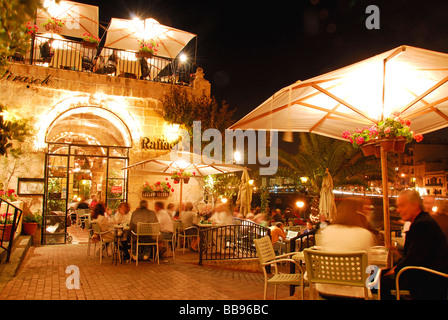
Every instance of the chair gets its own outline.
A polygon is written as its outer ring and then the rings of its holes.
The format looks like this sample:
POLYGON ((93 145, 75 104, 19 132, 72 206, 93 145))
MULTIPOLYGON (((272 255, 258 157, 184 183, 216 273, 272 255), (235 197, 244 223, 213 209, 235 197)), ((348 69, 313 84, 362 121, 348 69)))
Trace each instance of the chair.
MULTIPOLYGON (((320 283, 325 284, 332 284, 359 287, 364 289, 364 299, 371 299, 371 294, 366 285, 366 280, 368 276, 366 272, 368 264, 367 252, 361 251, 346 253, 327 252, 327 251, 311 249, 308 248, 303 250, 305 260, 306 276, 310 284, 310 296, 313 296, 312 284, 320 283)), ((379 282, 380 272, 377 273, 375 280, 368 286, 370 287, 379 282)))
POLYGON ((147 223, 137 222, 137 232, 131 231, 131 253, 133 252, 134 238, 136 238, 136 251, 135 249, 136 257, 136 266, 138 266, 138 252, 139 246, 152 246, 156 248, 153 251, 153 260, 154 258, 154 254, 156 254, 157 263, 159 264, 159 251, 158 246, 160 231, 160 223, 147 223), (149 239, 140 239, 140 237, 156 237, 149 239))
POLYGON ((253 240, 264 275, 264 301, 267 297, 267 285, 274 285, 274 299, 277 300, 277 285, 294 285, 301 286, 302 290, 302 300, 304 297, 304 283, 301 266, 295 261, 289 258, 287 258, 297 253, 295 252, 282 255, 276 256, 274 250, 271 240, 269 236, 266 236, 261 238, 253 240), (284 262, 291 262, 298 266, 299 273, 293 274, 287 274, 279 273, 277 264, 278 264, 284 262), (268 278, 268 274, 266 267, 270 265, 274 263, 275 273, 272 277, 268 278))
POLYGON ((187 228, 184 228, 182 223, 179 219, 177 222, 178 237, 184 239, 183 244, 183 253, 185 253, 185 251, 186 241, 194 237, 199 237, 199 230, 196 226, 192 226, 187 228))
POLYGON ((175 221, 173 221, 173 234, 171 239, 164 239, 162 240, 166 243, 167 247, 168 245, 171 241, 171 249, 173 256, 173 260, 175 257, 175 251, 176 243, 177 233, 178 223, 175 221))
MULTIPOLYGON (((110 233, 113 234, 113 230, 104 231, 104 232, 100 230, 99 224, 95 222, 91 223, 91 224, 93 232, 93 235, 97 235, 99 238, 100 248, 100 252, 99 257, 100 255, 100 265, 102 262, 102 254, 104 248, 105 249, 106 255, 107 258, 107 249, 106 244, 110 243, 114 244, 114 239, 108 240, 103 239, 103 235, 110 233)), ((88 253, 89 255, 90 251, 90 246, 91 238, 89 238, 88 253)), ((95 252, 96 247, 96 243, 95 241, 94 250, 95 252)))
POLYGON ((418 266, 408 266, 404 267, 397 273, 395 281, 396 287, 396 296, 397 300, 400 300, 400 295, 410 295, 410 294, 409 290, 401 290, 401 292, 400 293, 399 283, 399 279, 400 277, 405 271, 410 270, 418 270, 431 273, 445 278, 448 278, 448 274, 437 271, 429 268, 418 266))
POLYGON ((90 209, 77 209, 77 215, 76 222, 78 226, 80 226, 85 225, 81 228, 84 228, 89 229, 91 220, 90 217, 90 209))

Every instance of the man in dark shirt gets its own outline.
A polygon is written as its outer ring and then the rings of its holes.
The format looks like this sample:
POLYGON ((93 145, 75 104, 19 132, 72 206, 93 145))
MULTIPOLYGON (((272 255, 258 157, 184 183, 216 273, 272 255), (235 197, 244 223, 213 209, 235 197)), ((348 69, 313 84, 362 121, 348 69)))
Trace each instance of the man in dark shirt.
MULTIPOLYGON (((155 223, 159 222, 156 215, 154 211, 148 209, 148 202, 145 200, 141 200, 139 207, 132 214, 130 222, 130 230, 137 234, 137 222, 148 223, 155 223)), ((142 250, 142 254, 144 259, 150 256, 150 248, 152 247, 146 246, 141 246, 142 250)), ((140 237, 138 241, 145 242, 149 242, 155 240, 151 237, 140 237)), ((136 254, 135 252, 131 253, 135 256, 136 254)))
MULTIPOLYGON (((421 198, 417 192, 412 190, 406 190, 401 193, 397 199, 397 211, 400 215, 403 221, 410 221, 411 225, 406 234, 403 257, 398 261, 395 267, 384 274, 381 281, 381 299, 393 299, 394 297, 390 295, 390 289, 395 287, 395 278, 398 272, 403 268, 407 266, 420 266, 436 270, 444 273, 448 272, 448 244, 447 239, 438 224, 427 212, 423 211, 423 203, 421 198)), ((409 289, 412 299, 447 299, 447 282, 444 278, 420 271, 408 270, 400 278, 400 286, 404 289, 409 289)))

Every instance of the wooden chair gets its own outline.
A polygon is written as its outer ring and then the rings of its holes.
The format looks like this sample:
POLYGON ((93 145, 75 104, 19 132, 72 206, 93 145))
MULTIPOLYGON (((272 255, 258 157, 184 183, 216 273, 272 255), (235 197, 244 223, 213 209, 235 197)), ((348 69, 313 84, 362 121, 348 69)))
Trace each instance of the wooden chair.
MULTIPOLYGON (((395 281, 396 287, 396 292, 395 292, 397 300, 400 300, 400 295, 410 295, 410 294, 409 290, 400 290, 399 285, 399 279, 402 274, 408 270, 418 270, 431 273, 445 278, 448 278, 448 274, 437 271, 429 268, 418 266, 406 266, 408 267, 404 267, 397 273, 395 281)), ((393 289, 392 291, 392 295, 394 293, 393 289)))
MULTIPOLYGON (((312 284, 318 283, 351 286, 362 288, 364 289, 364 299, 371 299, 370 290, 366 287, 366 282, 368 275, 366 272, 368 264, 367 256, 367 252, 363 251, 359 251, 347 253, 339 253, 307 248, 303 252, 305 260, 306 273, 306 277, 310 284, 310 296, 313 296, 312 284)), ((379 271, 373 283, 378 283, 380 275, 379 271)))
POLYGON ((147 223, 137 222, 137 232, 131 231, 131 254, 133 251, 134 237, 136 241, 136 251, 135 249, 136 257, 136 266, 138 266, 138 250, 139 246, 148 246, 155 247, 155 250, 153 250, 153 260, 157 258, 157 262, 159 265, 159 252, 158 245, 160 233, 160 223, 147 223), (152 237, 152 240, 144 240, 139 237, 152 237))
POLYGON ((304 297, 304 286, 302 269, 299 263, 289 258, 292 255, 297 254, 294 252, 282 255, 276 256, 274 250, 271 240, 269 236, 258 239, 254 239, 253 241, 255 245, 257 253, 264 275, 264 301, 267 297, 267 285, 274 285, 274 299, 277 299, 277 285, 292 285, 301 286, 302 290, 302 300, 304 297), (288 262, 296 264, 299 273, 291 274, 287 274, 279 273, 278 267, 277 265, 283 262, 288 262), (275 273, 272 277, 268 278, 266 267, 272 264, 274 264, 275 273))

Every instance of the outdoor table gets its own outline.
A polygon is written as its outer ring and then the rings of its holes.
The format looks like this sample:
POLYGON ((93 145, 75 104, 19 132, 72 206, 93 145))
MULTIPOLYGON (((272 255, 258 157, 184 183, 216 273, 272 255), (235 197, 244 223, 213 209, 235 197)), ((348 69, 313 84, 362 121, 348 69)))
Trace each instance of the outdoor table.
MULTIPOLYGON (((126 239, 125 231, 130 230, 130 227, 126 225, 119 224, 115 224, 114 226, 113 224, 114 230, 114 246, 112 260, 112 264, 113 264, 117 265, 119 250, 119 246, 122 240, 126 239)), ((123 259, 121 259, 121 263, 123 263, 123 259)))

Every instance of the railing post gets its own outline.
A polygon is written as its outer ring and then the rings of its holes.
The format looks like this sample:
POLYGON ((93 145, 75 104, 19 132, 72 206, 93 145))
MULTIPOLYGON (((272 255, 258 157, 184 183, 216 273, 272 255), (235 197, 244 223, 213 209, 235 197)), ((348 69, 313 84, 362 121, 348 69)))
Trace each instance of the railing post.
POLYGON ((199 244, 199 265, 202 265, 203 257, 203 248, 205 244, 205 239, 204 234, 205 230, 203 230, 199 229, 199 239, 200 237, 199 244))

